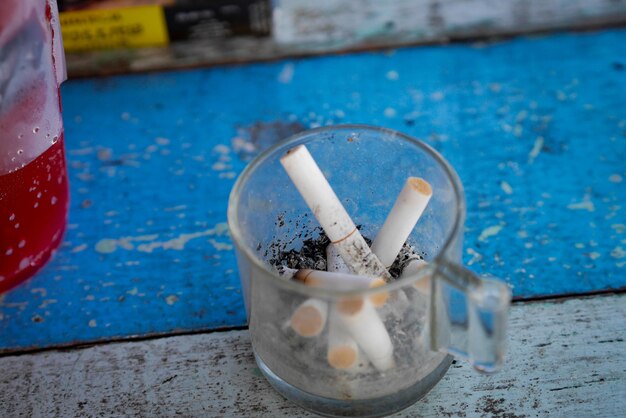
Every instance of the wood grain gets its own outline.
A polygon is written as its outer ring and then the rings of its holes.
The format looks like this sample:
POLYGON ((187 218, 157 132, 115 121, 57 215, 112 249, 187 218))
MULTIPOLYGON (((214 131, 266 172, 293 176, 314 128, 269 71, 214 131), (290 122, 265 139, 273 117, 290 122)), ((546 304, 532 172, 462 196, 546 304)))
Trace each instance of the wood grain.
POLYGON ((375 0, 330 0, 320 3, 313 3, 307 0, 278 0, 276 4, 273 35, 278 42, 289 43, 331 43, 335 46, 398 40, 426 41, 436 39, 479 37, 489 35, 520 33, 549 29, 558 29, 602 23, 623 22, 626 17, 626 2, 611 0, 583 0, 575 2, 564 0, 508 0, 502 1, 480 0, 434 0, 430 1, 398 0, 391 2, 382 2, 375 0))
MULTIPOLYGON (((274 393, 254 364, 247 331, 227 332, 165 338, 139 342, 115 343, 67 351, 53 351, 0 358, 0 409, 6 417, 31 416, 228 416, 311 416, 274 393)), ((512 308, 509 352, 505 370, 493 376, 479 375, 463 362, 455 363, 444 379, 422 400, 396 417, 482 416, 501 417, 560 416, 564 417, 621 416, 626 406, 623 389, 626 378, 623 355, 626 349, 626 295, 517 304, 512 308)))

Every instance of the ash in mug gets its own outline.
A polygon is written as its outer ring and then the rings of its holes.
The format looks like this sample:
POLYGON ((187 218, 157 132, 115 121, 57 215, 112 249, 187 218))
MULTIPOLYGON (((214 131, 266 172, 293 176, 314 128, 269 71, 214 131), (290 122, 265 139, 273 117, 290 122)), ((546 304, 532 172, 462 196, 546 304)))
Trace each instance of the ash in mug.
POLYGON ((442 378, 452 361, 451 354, 468 359, 479 371, 492 372, 502 366, 510 292, 503 282, 481 279, 459 265, 466 206, 461 185, 452 168, 431 147, 395 131, 359 125, 339 125, 300 133, 266 151, 248 166, 235 185, 229 203, 229 224, 235 245, 255 358, 260 368, 273 387, 289 399, 314 412, 334 416, 381 416, 403 409, 421 398, 442 378), (315 260, 307 261, 306 253, 315 253, 315 260))

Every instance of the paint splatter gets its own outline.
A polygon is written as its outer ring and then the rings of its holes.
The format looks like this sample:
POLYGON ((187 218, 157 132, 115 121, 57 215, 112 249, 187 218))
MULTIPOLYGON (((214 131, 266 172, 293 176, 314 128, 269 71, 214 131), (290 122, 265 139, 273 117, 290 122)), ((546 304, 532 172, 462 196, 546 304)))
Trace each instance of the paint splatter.
POLYGON ((186 244, 191 240, 205 236, 212 236, 216 235, 219 236, 224 235, 228 232, 228 227, 226 223, 219 223, 213 228, 193 233, 182 234, 175 238, 161 242, 157 241, 145 244, 140 244, 137 248, 138 251, 143 252, 150 253, 156 249, 171 250, 169 249, 178 250, 183 250, 186 244))
POLYGON ((502 181, 500 185, 501 188, 505 194, 510 195, 513 193, 513 190, 511 186, 508 182, 504 181, 502 181))
POLYGON ((87 244, 82 244, 75 247, 70 251, 73 253, 77 253, 83 251, 88 247, 87 244))
POLYGON ((466 249, 467 254, 471 255, 473 257, 467 262, 468 266, 470 266, 477 262, 479 262, 483 259, 482 255, 471 248, 466 249))
POLYGON ((391 118, 395 117, 397 113, 395 109, 394 108, 387 107, 384 111, 384 115, 389 118, 391 118))
POLYGON ((47 290, 44 288, 34 288, 30 290, 32 294, 38 294, 43 298, 47 296, 47 290))
POLYGON ((40 309, 45 309, 49 305, 57 303, 59 301, 56 299, 47 299, 43 301, 42 302, 38 307, 40 309))
POLYGON ((431 93, 430 98, 434 101, 439 101, 443 100, 444 96, 443 92, 439 91, 438 91, 431 93))
POLYGON ((166 300, 167 305, 171 306, 175 304, 179 300, 178 296, 174 295, 170 295, 166 297, 165 302, 166 300))
POLYGON ((230 152, 230 148, 228 146, 221 144, 217 144, 213 149, 214 152, 221 154, 227 154, 230 152))
POLYGON ((106 161, 110 159, 112 155, 112 150, 109 148, 99 148, 97 152, 97 159, 101 161, 106 161))
POLYGON ((233 246, 229 244, 220 242, 215 241, 217 240, 211 239, 209 241, 213 246, 216 250, 221 251, 229 251, 233 249, 233 246))
POLYGON ((484 242, 489 238, 496 235, 502 230, 503 226, 501 225, 495 225, 487 228, 483 230, 478 238, 479 241, 484 242))
POLYGON ((88 323, 88 326, 92 328, 98 327, 97 326, 97 321, 95 319, 91 319, 88 323))
POLYGON ((386 77, 388 80, 395 81, 399 79, 399 74, 398 72, 394 70, 391 70, 386 73, 386 77))
POLYGON ((218 161, 219 162, 214 163, 211 168, 216 171, 221 171, 232 168, 231 167, 231 166, 218 161))
POLYGON ((237 174, 236 172, 221 172, 220 174, 219 172, 218 178, 225 179, 232 179, 236 178, 237 174))
POLYGON ((626 256, 626 252, 621 246, 617 246, 612 250, 610 254, 612 258, 620 259, 626 256))
POLYGON ((601 254, 597 252, 591 252, 589 255, 589 256, 592 260, 596 260, 596 259, 600 258, 601 254))
POLYGON ((586 210, 590 212, 591 212, 595 211, 595 207, 593 202, 590 200, 589 196, 585 196, 585 197, 582 202, 581 202, 570 204, 566 207, 571 210, 586 210))
POLYGON ((118 247, 128 250, 133 250, 135 247, 132 242, 152 241, 158 238, 158 234, 150 234, 152 235, 134 236, 124 237, 117 239, 107 239, 109 238, 102 239, 96 244, 95 249, 97 253, 107 254, 116 251, 118 247))
POLYGON ((535 160, 540 153, 543 147, 544 143, 544 138, 540 136, 538 137, 537 137, 531 150, 528 155, 528 162, 529 164, 533 164, 535 160))
POLYGON ((617 174, 611 174, 613 175, 609 176, 609 181, 613 183, 620 183, 623 181, 623 177, 621 175, 617 174))
POLYGON ((617 234, 623 234, 626 229, 626 225, 622 224, 613 224, 612 223, 611 228, 614 229, 617 234))
POLYGON ((278 82, 285 84, 290 84, 293 79, 293 78, 295 71, 295 67, 293 63, 286 63, 283 67, 277 78, 278 82))

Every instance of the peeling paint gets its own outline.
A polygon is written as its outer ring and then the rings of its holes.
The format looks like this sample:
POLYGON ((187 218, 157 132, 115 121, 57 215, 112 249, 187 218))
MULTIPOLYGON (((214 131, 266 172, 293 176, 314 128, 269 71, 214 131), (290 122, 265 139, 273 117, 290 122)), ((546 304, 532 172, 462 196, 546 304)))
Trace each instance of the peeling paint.
POLYGON ((488 238, 495 236, 503 229, 503 225, 495 225, 487 228, 483 230, 478 238, 479 241, 483 242, 487 241, 488 238))
POLYGON ((295 67, 293 63, 289 62, 284 65, 277 78, 278 82, 282 83, 283 84, 288 84, 292 82, 294 75, 295 71, 295 67))
POLYGON ((618 259, 623 258, 626 256, 626 252, 621 246, 617 246, 610 252, 611 257, 618 259))
POLYGON ((161 242, 157 241, 145 244, 140 244, 137 248, 138 251, 143 252, 150 253, 156 249, 171 250, 169 249, 178 250, 183 250, 186 244, 190 241, 203 236, 222 235, 228 231, 228 227, 226 223, 221 223, 212 228, 203 231, 192 233, 182 234, 175 238, 161 242))
POLYGON ((543 147, 544 143, 544 138, 540 136, 538 137, 537 137, 531 150, 528 155, 528 162, 529 164, 533 164, 535 160, 540 153, 543 147))
POLYGON ((595 211, 595 207, 592 201, 588 200, 568 205, 567 208, 571 210, 586 210, 590 212, 591 212, 595 211))
POLYGON ((158 234, 149 234, 151 235, 131 236, 124 237, 117 239, 102 239, 95 245, 95 250, 100 253, 106 254, 114 252, 120 247, 126 250, 133 250, 135 247, 133 243, 134 242, 152 241, 158 238, 158 234))
POLYGON ((511 186, 508 182, 504 181, 502 181, 500 185, 501 187, 501 188, 505 194, 510 195, 513 193, 513 190, 511 186))

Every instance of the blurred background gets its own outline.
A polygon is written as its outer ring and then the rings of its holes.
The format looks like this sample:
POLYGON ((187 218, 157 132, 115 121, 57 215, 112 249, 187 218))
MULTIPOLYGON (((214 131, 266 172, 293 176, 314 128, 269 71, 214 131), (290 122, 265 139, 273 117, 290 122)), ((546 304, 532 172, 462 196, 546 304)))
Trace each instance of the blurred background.
POLYGON ((70 77, 138 71, 178 68, 295 56, 334 51, 359 50, 408 44, 433 43, 570 29, 590 29, 618 25, 626 22, 626 0, 393 0, 389 1, 363 0, 59 0, 63 36, 67 53, 70 77))

